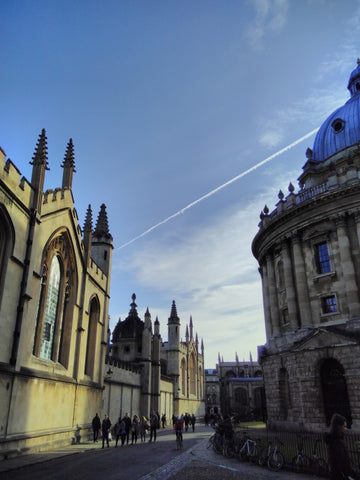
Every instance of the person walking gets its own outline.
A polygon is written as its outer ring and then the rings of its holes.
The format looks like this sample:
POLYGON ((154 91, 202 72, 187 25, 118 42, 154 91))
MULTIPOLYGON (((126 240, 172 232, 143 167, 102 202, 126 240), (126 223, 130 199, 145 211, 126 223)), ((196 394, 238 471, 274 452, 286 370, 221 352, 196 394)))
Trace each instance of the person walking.
POLYGON ((132 439, 131 443, 132 445, 137 443, 137 441, 139 433, 139 426, 140 428, 139 421, 139 417, 136 415, 134 415, 131 428, 132 435, 132 439))
POLYGON ((102 448, 104 448, 105 440, 107 444, 108 449, 109 447, 109 435, 111 426, 111 422, 107 414, 105 414, 102 424, 102 448))
POLYGON ((92 420, 93 438, 94 444, 95 442, 98 443, 99 431, 101 427, 101 421, 99 416, 97 412, 96 414, 92 420))
POLYGON ((145 416, 142 416, 140 420, 140 434, 141 442, 145 442, 146 440, 146 433, 149 429, 149 425, 147 420, 145 416))
POLYGON ((166 414, 164 413, 161 418, 162 426, 163 430, 165 428, 166 422, 166 414))
POLYGON ((126 413, 123 419, 125 424, 126 439, 126 443, 129 444, 129 439, 131 428, 132 423, 131 419, 129 415, 129 413, 126 413))
POLYGON ((119 438, 120 438, 121 442, 121 446, 123 446, 125 442, 126 434, 125 428, 125 424, 124 420, 119 417, 118 421, 115 427, 116 440, 115 447, 117 447, 119 438))
POLYGON ((196 418, 194 414, 192 414, 190 420, 190 421, 192 428, 193 433, 195 430, 195 428, 196 418))
POLYGON ((348 479, 359 480, 360 476, 354 471, 350 464, 350 460, 348 450, 344 440, 345 432, 347 427, 346 424, 346 418, 339 414, 335 413, 331 419, 329 433, 324 437, 328 447, 328 452, 330 472, 330 479, 333 480, 348 479))
POLYGON ((149 442, 151 442, 153 438, 155 443, 156 441, 156 433, 158 425, 158 418, 155 412, 154 411, 150 418, 150 438, 149 442))

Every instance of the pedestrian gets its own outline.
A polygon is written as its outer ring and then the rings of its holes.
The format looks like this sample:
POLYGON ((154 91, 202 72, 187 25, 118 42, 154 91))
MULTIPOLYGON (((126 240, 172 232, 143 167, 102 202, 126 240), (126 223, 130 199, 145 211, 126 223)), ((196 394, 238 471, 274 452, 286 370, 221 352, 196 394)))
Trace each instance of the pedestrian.
POLYGON ((97 412, 96 414, 92 420, 93 438, 94 444, 95 442, 98 443, 99 431, 101 427, 101 421, 99 416, 97 412))
POLYGON ((107 447, 109 448, 109 437, 111 425, 111 422, 107 414, 105 414, 102 424, 102 448, 104 448, 104 444, 106 440, 107 443, 107 447))
POLYGON ((137 441, 139 433, 139 426, 140 428, 139 421, 139 417, 136 415, 134 415, 131 428, 132 435, 132 439, 131 443, 132 445, 137 443, 137 441))
POLYGON ((119 417, 117 424, 116 423, 115 428, 116 440, 115 447, 117 447, 119 438, 120 438, 121 442, 121 446, 123 446, 125 442, 126 434, 125 428, 125 424, 124 420, 119 417))
POLYGON ((194 433, 195 429, 196 418, 194 414, 192 414, 190 420, 190 422, 192 426, 192 430, 194 433))
POLYGON ((324 437, 328 447, 328 452, 330 472, 330 479, 335 480, 348 479, 359 480, 360 476, 353 470, 351 466, 347 447, 344 441, 344 437, 347 426, 346 425, 346 418, 339 414, 335 413, 331 419, 329 433, 324 437))
POLYGON ((146 433, 149 429, 149 425, 147 420, 145 416, 142 416, 140 420, 140 434, 141 442, 145 442, 146 440, 146 433))
POLYGON ((166 422, 166 414, 164 413, 161 418, 162 426, 163 430, 165 428, 166 422))
POLYGON ((125 424, 126 439, 126 443, 129 444, 129 439, 131 428, 132 423, 131 419, 129 415, 129 413, 126 413, 123 419, 125 424))
POLYGON ((149 442, 151 442, 153 438, 155 443, 156 439, 156 432, 158 425, 158 418, 155 412, 154 411, 150 418, 150 437, 149 442))
POLYGON ((188 427, 190 418, 190 416, 186 411, 184 418, 185 427, 185 431, 188 431, 188 427))

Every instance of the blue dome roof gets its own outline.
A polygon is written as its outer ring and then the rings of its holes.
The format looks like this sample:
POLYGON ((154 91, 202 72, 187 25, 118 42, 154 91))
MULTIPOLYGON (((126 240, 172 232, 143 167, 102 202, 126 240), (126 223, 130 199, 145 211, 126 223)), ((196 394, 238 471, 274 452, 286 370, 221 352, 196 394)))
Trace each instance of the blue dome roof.
POLYGON ((330 115, 320 128, 315 138, 313 149, 313 154, 312 161, 321 162, 340 151, 359 142, 360 140, 360 61, 359 59, 357 68, 353 70, 349 78, 348 87, 351 97, 345 104, 330 115))

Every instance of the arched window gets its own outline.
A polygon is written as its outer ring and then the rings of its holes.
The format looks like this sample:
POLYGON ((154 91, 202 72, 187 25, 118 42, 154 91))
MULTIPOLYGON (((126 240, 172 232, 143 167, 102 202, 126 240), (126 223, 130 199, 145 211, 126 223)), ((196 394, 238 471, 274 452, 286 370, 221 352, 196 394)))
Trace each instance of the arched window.
POLYGON ((100 307, 99 302, 97 297, 93 297, 90 303, 89 318, 87 337, 86 355, 85 362, 85 374, 92 377, 94 374, 94 367, 96 355, 96 344, 97 334, 100 316, 100 307))
POLYGON ((347 420, 348 427, 351 427, 352 422, 352 418, 348 395, 346 379, 344 373, 344 369, 340 363, 334 358, 328 358, 322 365, 320 372, 321 381, 323 394, 325 415, 328 425, 333 414, 334 413, 338 413, 344 416, 347 420))
POLYGON ((189 363, 189 376, 190 384, 189 386, 190 394, 194 395, 196 394, 196 390, 195 385, 196 385, 195 378, 195 371, 196 373, 195 365, 195 361, 193 352, 190 356, 189 363))
POLYGON ((11 223, 9 219, 6 210, 4 213, 0 205, 0 311, 1 309, 1 304, 4 288, 6 271, 7 269, 8 259, 9 259, 13 249, 14 241, 13 229, 11 223))
POLYGON ((49 278, 46 301, 45 304, 45 314, 40 350, 40 358, 52 359, 54 337, 57 315, 58 317, 60 287, 62 278, 60 263, 58 257, 54 256, 52 260, 49 274, 49 278))
POLYGON ((202 369, 200 365, 198 372, 199 391, 199 398, 202 399, 203 395, 203 378, 202 369))
POLYGON ((44 250, 42 265, 42 277, 33 352, 33 355, 60 363, 67 368, 68 364, 72 334, 73 312, 75 302, 77 281, 74 256, 72 245, 66 231, 52 238, 44 250))
POLYGON ((186 362, 184 358, 183 358, 181 362, 181 391, 182 395, 186 395, 186 362))

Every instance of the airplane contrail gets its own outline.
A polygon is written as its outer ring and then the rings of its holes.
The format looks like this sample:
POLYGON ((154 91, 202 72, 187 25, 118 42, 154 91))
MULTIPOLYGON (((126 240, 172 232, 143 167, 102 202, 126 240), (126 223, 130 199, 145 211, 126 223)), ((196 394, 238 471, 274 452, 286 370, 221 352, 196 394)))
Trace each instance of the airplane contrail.
POLYGON ((286 146, 276 152, 233 178, 192 202, 180 210, 154 225, 142 233, 123 244, 116 249, 121 249, 133 243, 137 240, 147 235, 159 227, 169 222, 169 221, 182 214, 189 209, 206 199, 243 177, 282 154, 286 152, 303 141, 317 132, 319 127, 308 133, 286 146))

